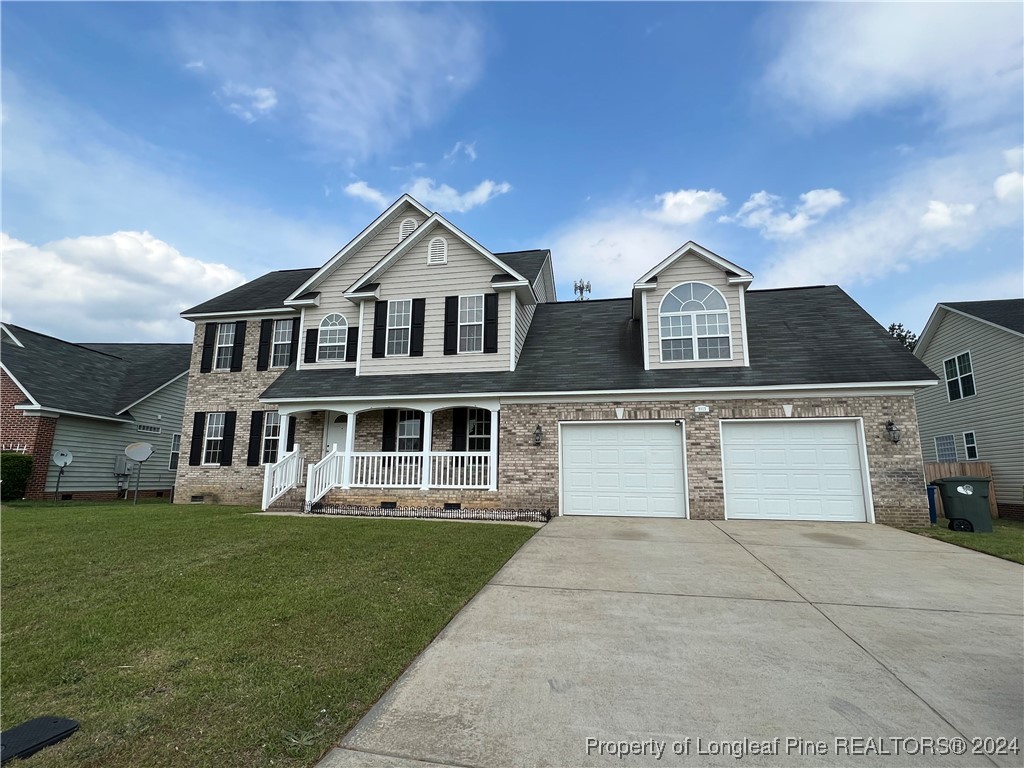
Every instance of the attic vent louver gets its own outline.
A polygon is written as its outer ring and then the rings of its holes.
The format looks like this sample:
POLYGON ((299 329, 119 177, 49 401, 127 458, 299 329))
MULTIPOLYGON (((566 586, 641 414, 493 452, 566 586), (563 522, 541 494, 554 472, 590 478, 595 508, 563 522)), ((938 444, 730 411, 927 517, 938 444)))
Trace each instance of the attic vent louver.
POLYGON ((411 218, 407 218, 400 223, 399 240, 401 242, 417 228, 417 223, 415 219, 411 218))
POLYGON ((429 242, 427 265, 447 264, 447 242, 444 238, 436 237, 429 242))

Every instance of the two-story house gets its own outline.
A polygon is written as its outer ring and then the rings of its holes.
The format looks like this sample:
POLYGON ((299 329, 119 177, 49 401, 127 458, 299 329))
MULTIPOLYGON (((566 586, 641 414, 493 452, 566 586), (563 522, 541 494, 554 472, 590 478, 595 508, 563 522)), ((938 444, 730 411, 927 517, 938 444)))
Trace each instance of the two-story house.
POLYGON ((930 462, 961 462, 984 461, 990 463, 1000 515, 1024 520, 1024 299, 940 303, 934 309, 913 351, 940 378, 941 386, 918 391, 917 406, 924 458, 930 462))
POLYGON ((459 508, 477 514, 513 509, 544 509, 556 514, 866 521, 917 524, 928 519, 913 392, 936 378, 837 286, 753 291, 751 273, 691 241, 639 277, 626 298, 559 303, 549 251, 493 253, 438 214, 404 195, 320 268, 274 272, 182 313, 197 324, 183 431, 190 456, 179 468, 179 500, 322 506, 341 510, 359 507, 459 508))

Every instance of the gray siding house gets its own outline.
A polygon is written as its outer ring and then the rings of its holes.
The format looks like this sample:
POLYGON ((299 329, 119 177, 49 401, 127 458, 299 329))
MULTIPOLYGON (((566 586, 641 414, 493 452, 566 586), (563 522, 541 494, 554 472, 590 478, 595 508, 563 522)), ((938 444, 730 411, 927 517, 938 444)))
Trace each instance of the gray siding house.
POLYGON ((940 378, 940 386, 918 391, 917 408, 924 460, 928 462, 985 461, 991 463, 1000 514, 1017 517, 1024 517, 1024 299, 941 303, 936 306, 913 352, 940 378))
POLYGON ((139 480, 140 495, 171 497, 178 462, 190 352, 189 344, 74 344, 10 324, 3 324, 0 334, 3 406, 0 416, 3 449, 32 453, 35 461, 26 497, 46 498, 56 491, 59 468, 50 460, 53 450, 70 450, 74 459, 60 480, 60 496, 73 499, 114 497, 136 483, 132 465, 125 466, 124 447, 137 441, 153 444, 154 454, 144 463, 139 480))

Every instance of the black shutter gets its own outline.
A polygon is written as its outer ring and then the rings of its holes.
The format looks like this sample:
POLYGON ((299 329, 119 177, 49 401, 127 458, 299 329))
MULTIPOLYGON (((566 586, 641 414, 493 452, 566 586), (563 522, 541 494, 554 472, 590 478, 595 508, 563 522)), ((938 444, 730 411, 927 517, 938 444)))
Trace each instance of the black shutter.
POLYGON ((444 339, 443 350, 445 355, 453 355, 458 353, 458 330, 459 296, 447 296, 445 300, 444 331, 444 339))
POLYGON ((258 466, 261 462, 261 448, 264 417, 264 412, 260 410, 252 411, 248 448, 247 461, 247 466, 258 466))
POLYGON ((204 338, 201 356, 201 363, 200 372, 205 373, 211 372, 213 362, 215 341, 217 332, 218 324, 209 322, 205 324, 204 333, 204 338))
POLYGON ((242 320, 235 323, 235 331, 230 370, 233 372, 238 372, 242 370, 243 355, 246 331, 246 321, 242 320))
POLYGON ((384 452, 393 452, 397 450, 397 423, 398 411, 394 410, 383 410, 382 446, 381 450, 384 452))
POLYGON ((423 344, 425 313, 425 298, 412 299, 411 316, 410 349, 410 356, 423 356, 423 344))
POLYGON ((359 327, 349 327, 347 331, 346 348, 346 353, 345 362, 355 362, 357 358, 359 335, 359 327))
POLYGON ((312 363, 316 362, 318 335, 318 329, 308 329, 306 332, 304 359, 304 363, 312 363))
POLYGON ((260 334, 258 350, 258 356, 256 369, 259 371, 266 371, 269 367, 271 348, 271 343, 274 332, 274 321, 269 319, 263 319, 260 324, 260 334))
POLYGON ((190 447, 189 460, 189 466, 199 466, 202 462, 202 454, 206 413, 197 411, 194 416, 190 447))
POLYGON ((297 317, 293 319, 291 339, 289 355, 289 365, 293 364, 297 359, 300 335, 301 331, 301 318, 297 317))
POLYGON ((452 411, 452 451, 463 452, 467 450, 467 426, 468 408, 454 408, 452 411))
POLYGON ((380 358, 385 357, 386 349, 386 342, 388 303, 387 301, 375 301, 372 352, 372 358, 380 358))
POLYGON ((484 353, 497 353, 498 349, 498 295, 494 293, 485 295, 484 300, 484 353))
POLYGON ((296 421, 295 417, 285 416, 280 417, 288 420, 288 426, 286 446, 286 450, 289 452, 293 451, 295 447, 296 421))
POLYGON ((236 411, 225 411, 222 451, 220 466, 232 466, 236 421, 236 411))

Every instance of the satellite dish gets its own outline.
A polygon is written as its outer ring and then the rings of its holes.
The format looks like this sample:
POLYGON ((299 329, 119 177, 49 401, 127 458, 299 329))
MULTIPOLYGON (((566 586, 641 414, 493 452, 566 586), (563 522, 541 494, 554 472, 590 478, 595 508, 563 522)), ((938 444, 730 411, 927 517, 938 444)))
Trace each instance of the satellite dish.
POLYGON ((58 449, 53 452, 51 458, 54 464, 62 468, 71 464, 73 460, 73 456, 70 451, 63 449, 58 449))
POLYGON ((137 442, 128 445, 124 451, 125 455, 131 460, 139 462, 145 462, 153 453, 153 446, 145 442, 137 442))

